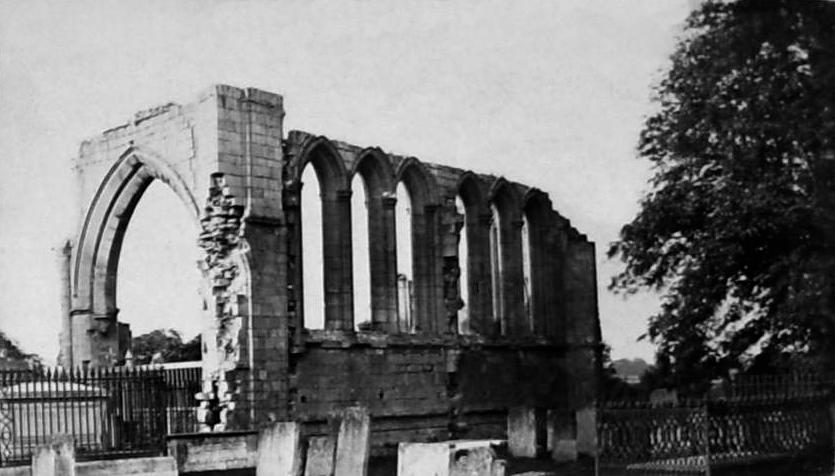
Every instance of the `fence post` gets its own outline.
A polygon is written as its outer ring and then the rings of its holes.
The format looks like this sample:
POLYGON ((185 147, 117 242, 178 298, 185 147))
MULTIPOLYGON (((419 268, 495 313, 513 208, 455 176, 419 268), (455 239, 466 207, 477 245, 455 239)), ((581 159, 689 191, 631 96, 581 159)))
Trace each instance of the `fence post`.
POLYGON ((72 436, 68 435, 53 435, 48 444, 38 447, 33 454, 31 468, 32 472, 32 476, 75 476, 75 461, 74 442, 72 436))
POLYGON ((708 402, 703 402, 701 408, 703 408, 702 412, 704 423, 704 430, 705 474, 707 476, 711 476, 711 468, 710 437, 710 415, 708 402))

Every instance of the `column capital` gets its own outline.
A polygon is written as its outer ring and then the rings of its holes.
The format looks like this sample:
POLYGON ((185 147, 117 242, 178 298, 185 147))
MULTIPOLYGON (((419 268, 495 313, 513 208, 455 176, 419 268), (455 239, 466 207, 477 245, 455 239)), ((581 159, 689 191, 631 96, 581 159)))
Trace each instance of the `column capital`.
POLYGON ((390 209, 394 209, 396 205, 397 201, 396 197, 389 194, 385 194, 380 197, 381 204, 383 208, 390 209))

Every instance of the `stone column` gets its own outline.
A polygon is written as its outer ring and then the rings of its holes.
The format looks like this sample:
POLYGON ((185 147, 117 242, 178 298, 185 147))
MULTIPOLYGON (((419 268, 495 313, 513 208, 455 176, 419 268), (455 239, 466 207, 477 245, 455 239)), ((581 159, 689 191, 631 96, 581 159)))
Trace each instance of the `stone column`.
POLYGON ((353 330, 353 280, 351 226, 350 189, 322 193, 323 217, 323 251, 325 290, 325 328, 332 330, 353 330))
POLYGON ((390 195, 383 195, 374 207, 369 207, 369 233, 371 247, 370 251, 371 257, 372 301, 374 328, 389 332, 396 332, 398 315, 397 306, 397 274, 395 210, 396 198, 390 195))
POLYGON ((440 254, 437 249, 438 243, 437 205, 426 205, 419 212, 416 207, 412 212, 412 221, 413 235, 412 239, 415 307, 415 321, 417 325, 418 332, 436 332, 443 327, 440 322, 445 319, 443 295, 443 265, 440 259, 440 254))
POLYGON ((483 335, 492 335, 494 326, 493 321, 490 252, 490 244, 489 235, 490 231, 491 215, 484 213, 467 219, 468 235, 469 241, 468 245, 470 272, 469 295, 470 328, 471 332, 483 335))
POLYGON ((60 345, 58 364, 66 369, 73 369, 73 356, 71 312, 71 287, 70 266, 72 250, 71 242, 68 239, 59 250, 57 258, 59 267, 60 285, 61 321, 61 327, 59 339, 60 345))
POLYGON ((501 236, 501 245, 503 272, 503 293, 504 315, 507 335, 522 335, 531 333, 524 310, 524 275, 522 263, 521 230, 524 222, 518 218, 508 223, 502 225, 501 236))

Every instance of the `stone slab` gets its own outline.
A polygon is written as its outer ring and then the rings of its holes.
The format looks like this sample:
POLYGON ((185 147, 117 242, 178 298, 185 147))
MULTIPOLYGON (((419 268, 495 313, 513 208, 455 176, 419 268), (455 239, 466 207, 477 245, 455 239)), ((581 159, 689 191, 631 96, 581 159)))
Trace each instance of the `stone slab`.
POLYGON ((513 457, 536 458, 536 419, 534 409, 529 407, 515 407, 508 410, 508 426, 507 430, 508 440, 508 450, 513 457))
POLYGON ((296 422, 276 422, 259 433, 257 453, 256 476, 297 476, 301 466, 299 445, 300 439, 300 428, 296 422))
POLYGON ((76 472, 77 476, 110 476, 114 475, 127 476, 178 476, 176 462, 173 457, 168 456, 164 457, 134 458, 115 460, 107 460, 83 462, 76 463, 76 472))
POLYGON ((590 456, 592 457, 596 455, 597 441, 597 416, 596 409, 592 408, 585 408, 576 412, 576 426, 577 430, 576 437, 576 447, 578 455, 590 456))
POLYGON ((49 444, 36 448, 33 454, 31 466, 32 476, 75 476, 75 456, 74 441, 71 435, 55 435, 50 438, 49 444))
POLYGON ((334 471, 335 446, 335 438, 331 436, 316 436, 308 439, 304 476, 332 476, 334 471))
POLYGON ((365 476, 367 471, 370 449, 370 417, 367 409, 360 407, 350 407, 339 411, 340 423, 336 446, 336 452, 334 470, 334 476, 365 476))

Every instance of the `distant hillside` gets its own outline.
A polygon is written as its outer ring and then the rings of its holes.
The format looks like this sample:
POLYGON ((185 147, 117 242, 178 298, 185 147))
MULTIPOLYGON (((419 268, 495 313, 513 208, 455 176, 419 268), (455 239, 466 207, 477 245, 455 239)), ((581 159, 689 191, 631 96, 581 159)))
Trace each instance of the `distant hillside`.
POLYGON ((619 378, 626 380, 638 380, 650 366, 647 362, 640 358, 633 359, 623 359, 615 360, 612 364, 619 378))

